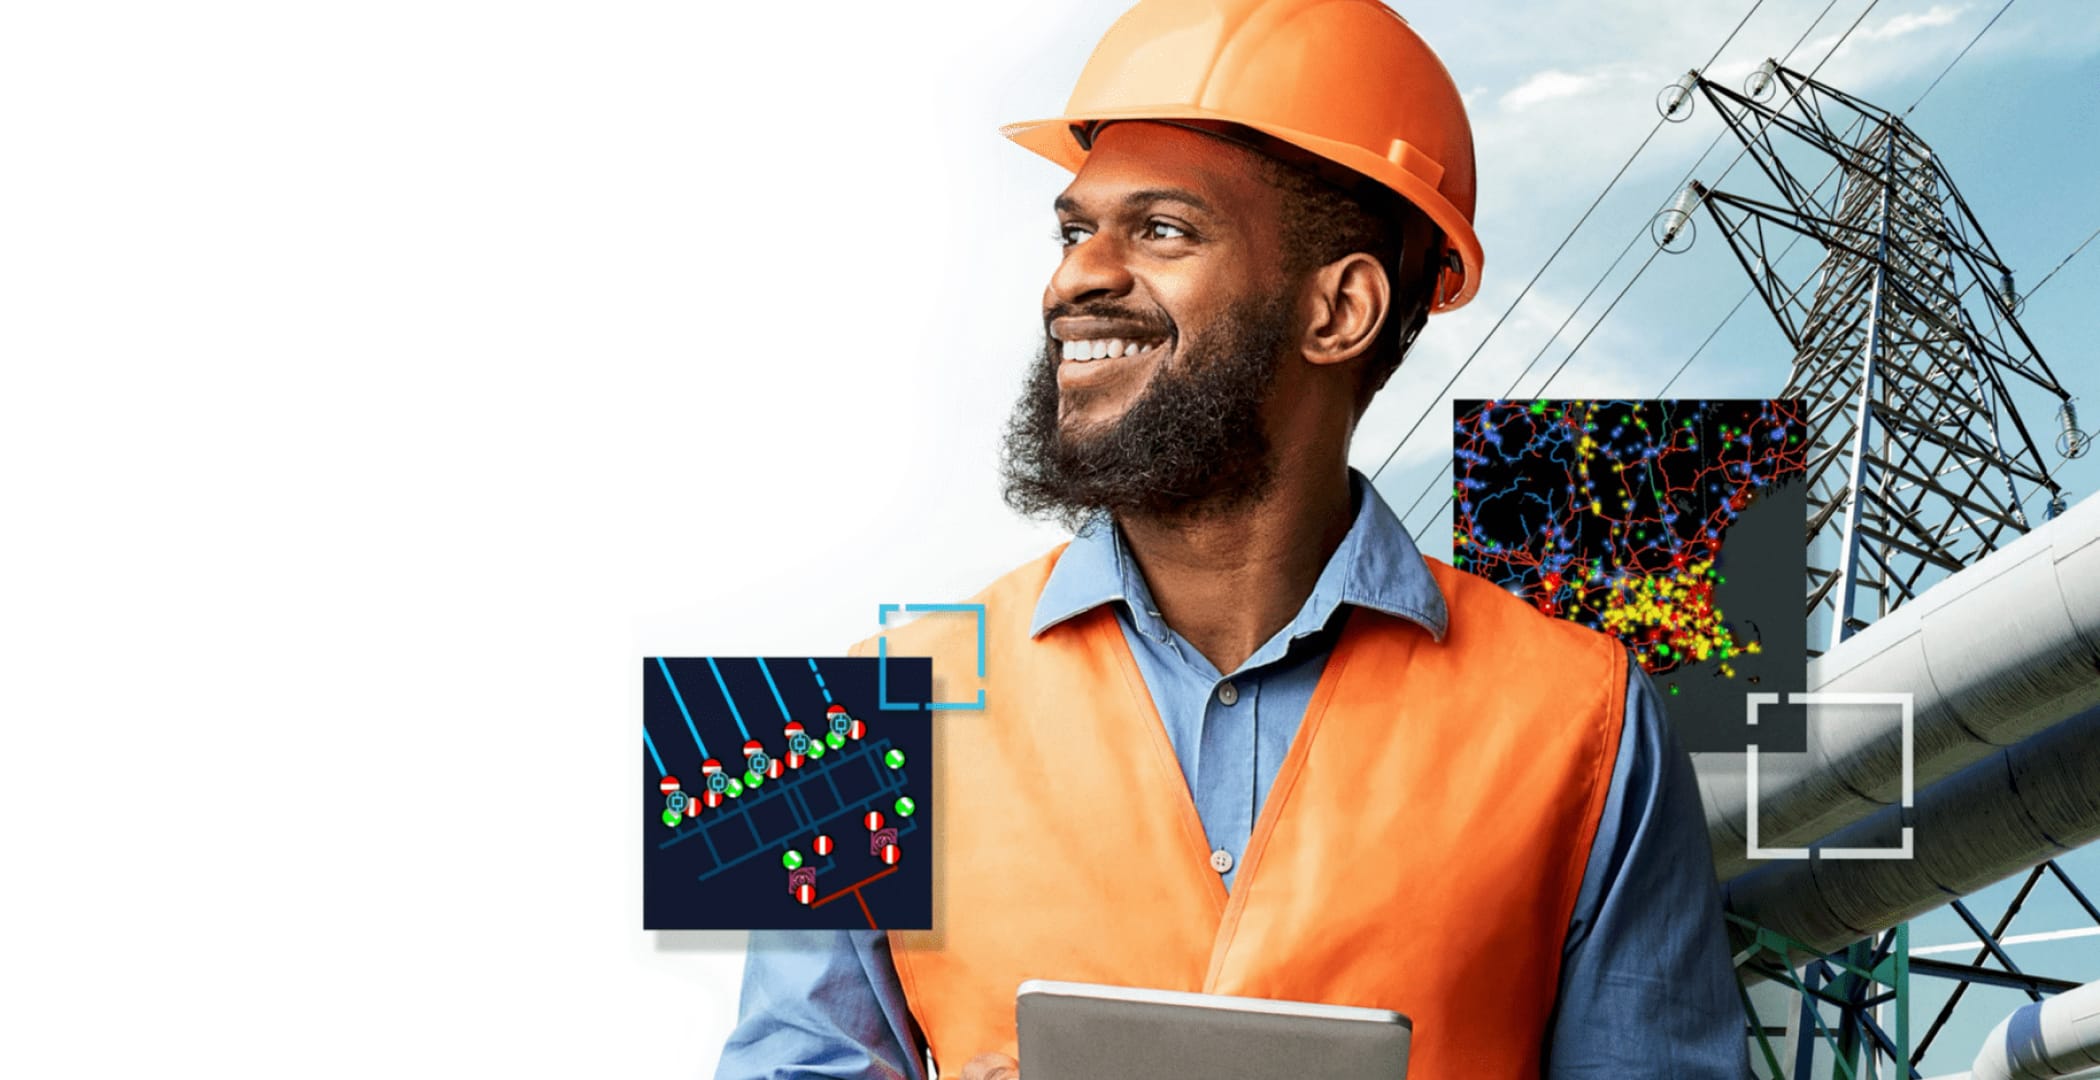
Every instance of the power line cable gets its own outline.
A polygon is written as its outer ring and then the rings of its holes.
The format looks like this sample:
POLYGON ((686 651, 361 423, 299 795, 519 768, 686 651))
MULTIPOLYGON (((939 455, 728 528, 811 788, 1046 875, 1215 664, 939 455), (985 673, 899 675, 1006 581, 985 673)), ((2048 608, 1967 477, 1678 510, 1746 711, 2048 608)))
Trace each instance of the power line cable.
POLYGON ((2027 292, 2027 298, 2031 299, 2033 295, 2059 271, 2097 237, 2100 237, 2100 228, 2096 228, 2095 232, 2090 234, 2032 287, 2027 292))
MULTIPOLYGON (((1906 108, 1901 116, 1908 117, 1970 51, 2012 5, 2015 0, 2008 0, 1964 47, 1949 62, 1906 108)), ((1680 367, 1656 396, 1663 397, 1721 331, 1730 322, 1756 290, 1754 285, 1744 291, 1735 304, 1680 367)), ((1834 165, 1815 186, 1811 194, 1820 191, 1822 187, 1839 168, 1834 165)), ((1801 236, 1797 235, 1787 246, 1773 265, 1777 266, 1800 240, 1801 236)), ((2030 297, 2042 282, 2027 291, 2030 297)), ((2042 279, 2043 283, 2056 272, 2053 270, 2042 279)), ((2063 262, 2068 262, 2071 256, 2067 256, 2063 262)), ((2090 242, 2093 237, 2089 236, 2086 242, 2090 242)), ((2063 267, 2061 261, 2056 269, 2063 267)))
MULTIPOLYGON (((1545 261, 1491 326, 1488 332, 1454 371, 1442 389, 1431 400, 1432 406, 1421 413, 1370 477, 1374 482, 1392 462, 1435 407, 1433 403, 1442 401, 1460 375, 1480 353, 1571 241, 1576 234, 1661 129, 1667 119, 1660 118, 1579 218, 1545 261)), ((1710 66, 1761 6, 1764 0, 1756 0, 1700 70, 1710 66)))
POLYGON ((1997 12, 1926 88, 1903 114, 1906 118, 1970 50, 2012 5, 2015 0, 2008 0, 1997 12))
MULTIPOLYGON (((1641 265, 1599 317, 1586 331, 1567 356, 1563 358, 1539 389, 1538 393, 1542 395, 1554 380, 1601 325, 1604 320, 1631 289, 1662 249, 1658 247, 1641 265)), ((1871 0, 1844 32, 1839 35, 1808 75, 1810 81, 1821 70, 1863 22, 1866 17, 1878 4, 1880 0, 1871 0)), ((1687 172, 1685 176, 1672 190, 1681 190, 1725 135, 1725 130, 1714 141, 1687 172)), ((1437 482, 1444 470, 1439 469, 1432 477, 1430 482, 1410 505, 1408 511, 1401 515, 1403 523, 1412 515, 1413 509, 1437 486, 1437 482)), ((1824 10, 1781 59, 1780 63, 1781 67, 1800 46, 1834 4, 1835 0, 1831 4, 1827 5, 1824 10)), ((1745 143, 1735 157, 1716 179, 1716 183, 1725 178, 1749 151, 1751 143, 1745 143)), ((1789 92, 1787 100, 1779 105, 1774 111, 1782 110, 1792 103, 1798 98, 1801 87, 1797 86, 1789 92)), ((1448 507, 1455 498, 1455 493, 1447 496, 1446 500, 1428 519, 1432 521, 1448 507)), ((1637 232, 1621 255, 1622 260, 1626 250, 1630 251, 1632 244, 1637 243, 1641 232, 1637 232)), ((1762 138, 1763 132, 1769 128, 1771 121, 1767 120, 1759 129, 1758 137, 1762 138)), ((1617 265, 1618 259, 1599 280, 1598 286, 1617 265)), ((1506 397, 1514 393, 1517 383, 1513 381, 1509 391, 1502 396, 1506 397)), ((1581 309, 1579 304, 1575 310, 1570 312, 1569 320, 1581 309)), ((1568 321, 1564 321, 1561 327, 1565 328, 1568 321)), ((1593 295, 1597 286, 1593 286, 1591 291, 1593 295)), ((1525 374, 1530 370, 1528 365, 1525 374)), ((1411 533, 1418 530, 1410 529, 1411 533)), ((1524 373, 1520 373, 1519 380, 1524 373)), ((1559 331, 1555 335, 1556 339, 1559 331)))
POLYGON ((1745 291, 1736 303, 1664 385, 1661 391, 1656 395, 1658 399, 1666 397, 1670 389, 1737 313, 1755 291, 1754 287, 1745 291))
MULTIPOLYGON (((1842 46, 1847 39, 1863 22, 1866 17, 1877 5, 1880 0, 1870 0, 1855 20, 1808 73, 1807 80, 1811 82, 1820 71, 1842 46)), ((1542 397, 1547 388, 1574 357, 1610 312, 1608 307, 1584 336, 1554 370, 1540 387, 1538 394, 1542 397)), ((1753 143, 1762 138, 1771 125, 1771 120, 1767 119, 1760 127, 1756 138, 1744 144, 1738 151, 1736 155, 1715 179, 1712 186, 1719 186, 1748 153, 1753 143)), ((1796 86, 1788 95, 1786 100, 1782 102, 1773 110, 1775 115, 1797 101, 1801 87, 1796 86)), ((1685 181, 1691 180, 1689 172, 1685 181)), ((1627 288, 1631 287, 1633 281, 1629 281, 1627 288)), ((1640 275, 1637 271, 1635 281, 1640 275)), ((1647 264, 1643 263, 1643 271, 1647 264)), ((1697 169, 1696 163, 1693 172, 1697 169)))

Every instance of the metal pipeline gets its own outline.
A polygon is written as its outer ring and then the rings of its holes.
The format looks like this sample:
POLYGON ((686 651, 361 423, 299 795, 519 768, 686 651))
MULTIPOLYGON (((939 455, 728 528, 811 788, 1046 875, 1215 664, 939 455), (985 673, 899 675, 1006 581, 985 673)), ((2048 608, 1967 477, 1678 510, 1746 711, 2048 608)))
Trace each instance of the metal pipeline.
POLYGON ((1829 836, 1822 843, 1834 847, 1895 848, 1904 824, 1914 827, 1914 855, 1908 860, 1786 860, 1731 880, 1723 888, 1729 910, 1822 951, 1830 951, 1917 916, 2100 837, 2100 708, 2095 708, 2015 746, 2001 750, 1921 792, 1911 813, 1892 806, 1829 836))
POLYGON ((2057 1080, 2100 1067, 2100 982, 2094 982, 2045 1000, 2020 1007, 1999 1023, 1986 1038, 1971 1068, 1971 1080, 2057 1080))
MULTIPOLYGON (((2100 704, 2100 499, 2089 499, 1946 579, 1809 664, 1807 687, 1820 692, 1907 692, 1913 696, 1915 786, 1919 790, 2100 704)), ((1760 753, 1759 842, 1763 847, 1804 846, 1900 801, 1902 738, 1895 709, 1810 705, 1807 753, 1760 753)), ((1748 858, 1745 755, 1740 753, 1693 753, 1719 875, 1723 882, 1767 865, 1748 858)), ((1921 856, 1947 834, 1920 821, 1916 834, 1921 856)), ((2016 844, 1983 860, 1995 864, 2026 853, 2016 844)))

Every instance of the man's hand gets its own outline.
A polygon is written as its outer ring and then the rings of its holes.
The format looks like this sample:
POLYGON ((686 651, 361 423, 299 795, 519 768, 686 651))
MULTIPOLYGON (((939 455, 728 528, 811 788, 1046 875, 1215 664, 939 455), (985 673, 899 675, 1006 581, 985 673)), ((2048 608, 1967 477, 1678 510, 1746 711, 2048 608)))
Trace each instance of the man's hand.
POLYGON ((985 1054, 977 1057, 965 1064, 960 1080, 1019 1080, 1018 1064, 1013 1058, 998 1054, 985 1054))

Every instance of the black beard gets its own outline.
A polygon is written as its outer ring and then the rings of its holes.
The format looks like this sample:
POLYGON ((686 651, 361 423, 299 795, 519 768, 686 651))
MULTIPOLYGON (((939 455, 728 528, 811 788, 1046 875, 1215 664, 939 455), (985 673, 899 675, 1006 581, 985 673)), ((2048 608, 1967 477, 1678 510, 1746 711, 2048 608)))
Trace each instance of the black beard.
POLYGON ((1003 494, 1008 505, 1026 517, 1055 520, 1074 530, 1096 512, 1181 522, 1228 512, 1265 495, 1275 476, 1262 416, 1291 328, 1290 310, 1281 296, 1236 312, 1215 335, 1183 339, 1170 367, 1160 368, 1121 417, 1104 427, 1069 437, 1059 427, 1057 374, 1062 344, 1048 336, 1010 420, 1004 441, 1003 494))

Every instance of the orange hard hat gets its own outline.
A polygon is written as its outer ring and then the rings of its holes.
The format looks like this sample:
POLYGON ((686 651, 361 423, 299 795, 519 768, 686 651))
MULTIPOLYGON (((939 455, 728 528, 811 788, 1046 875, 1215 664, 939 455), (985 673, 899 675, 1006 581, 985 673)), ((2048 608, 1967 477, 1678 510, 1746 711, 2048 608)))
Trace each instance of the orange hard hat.
POLYGON ((1446 252, 1432 311, 1462 307, 1477 291, 1484 256, 1472 225, 1476 188, 1471 130, 1459 91, 1437 56, 1399 16, 1376 0, 1143 0, 1120 17, 1096 46, 1061 117, 1006 125, 1003 135, 1075 172, 1085 161, 1092 123, 1145 119, 1217 122, 1241 125, 1376 182, 1422 210, 1443 232, 1446 252))

